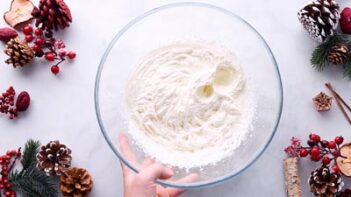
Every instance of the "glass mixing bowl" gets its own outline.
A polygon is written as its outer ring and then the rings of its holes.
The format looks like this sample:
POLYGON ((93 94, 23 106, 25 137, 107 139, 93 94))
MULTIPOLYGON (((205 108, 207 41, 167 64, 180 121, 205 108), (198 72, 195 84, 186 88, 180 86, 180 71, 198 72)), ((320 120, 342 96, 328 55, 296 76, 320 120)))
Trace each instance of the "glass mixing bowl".
MULTIPOLYGON (((111 148, 118 158, 134 171, 138 172, 137 168, 131 164, 121 152, 118 145, 118 134, 128 130, 128 119, 127 104, 125 94, 126 82, 133 68, 142 57, 150 51, 161 46, 177 41, 188 40, 202 40, 219 43, 236 54, 244 71, 249 77, 254 87, 257 106, 249 137, 235 150, 231 156, 214 165, 210 165, 199 168, 184 169, 173 167, 175 174, 170 180, 158 180, 157 182, 166 186, 182 188, 192 188, 211 185, 222 182, 241 173, 257 160, 269 144, 275 132, 280 119, 282 108, 282 86, 279 71, 274 57, 268 45, 259 33, 248 23, 240 17, 229 11, 212 5, 200 3, 177 3, 156 8, 136 18, 130 22, 113 38, 101 60, 96 77, 95 92, 95 103, 97 118, 104 137, 111 148), (191 183, 178 183, 174 181, 190 173, 199 173, 199 179, 191 183)), ((146 156, 137 146, 130 143, 138 161, 142 161, 146 156)))

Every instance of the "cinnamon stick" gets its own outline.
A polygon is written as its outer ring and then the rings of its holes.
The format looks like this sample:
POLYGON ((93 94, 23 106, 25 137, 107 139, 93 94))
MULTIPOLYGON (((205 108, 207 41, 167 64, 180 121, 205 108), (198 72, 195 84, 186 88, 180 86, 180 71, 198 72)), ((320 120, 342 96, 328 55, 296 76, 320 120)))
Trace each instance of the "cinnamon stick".
POLYGON ((333 95, 333 96, 337 103, 344 116, 351 125, 351 119, 348 115, 343 106, 344 104, 346 108, 351 112, 351 107, 348 105, 346 103, 341 97, 333 88, 330 83, 329 82, 324 85, 330 90, 333 95))

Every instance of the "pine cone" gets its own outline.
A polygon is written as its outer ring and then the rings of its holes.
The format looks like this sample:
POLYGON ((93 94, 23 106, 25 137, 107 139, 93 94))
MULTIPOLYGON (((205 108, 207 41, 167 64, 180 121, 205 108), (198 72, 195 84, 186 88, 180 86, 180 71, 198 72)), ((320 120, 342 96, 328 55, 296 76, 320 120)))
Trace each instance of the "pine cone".
POLYGON ((345 64, 347 59, 349 55, 349 50, 346 44, 342 43, 339 43, 331 47, 330 51, 328 55, 328 62, 337 65, 341 65, 345 64))
POLYGON ((339 5, 333 0, 314 0, 303 8, 298 12, 298 19, 302 24, 304 28, 312 37, 314 39, 319 42, 325 42, 329 37, 334 35, 334 32, 337 27, 339 18, 339 5))
POLYGON ((21 66, 21 67, 28 63, 33 59, 34 55, 33 51, 32 50, 28 45, 27 43, 23 41, 18 37, 10 39, 10 41, 6 44, 5 49, 5 53, 10 57, 5 61, 7 64, 11 64, 16 68, 17 66, 21 66))
POLYGON ((62 29, 68 27, 70 22, 72 22, 72 16, 70 10, 66 4, 63 0, 40 0, 39 7, 35 7, 32 12, 33 17, 37 18, 36 19, 35 25, 48 32, 52 32, 53 28, 56 32, 59 28, 62 29))
POLYGON ((345 190, 341 192, 336 196, 339 197, 351 197, 351 190, 349 189, 345 189, 345 190))
POLYGON ((61 175, 60 180, 60 189, 62 193, 65 197, 86 197, 92 189, 93 185, 93 183, 92 179, 87 170, 80 168, 71 168, 66 171, 61 175))
POLYGON ((320 92, 318 95, 313 98, 313 100, 315 107, 318 112, 325 111, 327 111, 331 109, 332 101, 332 97, 329 96, 323 92, 320 92))
POLYGON ((341 175, 336 173, 330 172, 329 168, 325 166, 321 166, 323 167, 319 168, 312 172, 310 177, 308 181, 310 188, 311 192, 316 196, 321 197, 335 197, 341 190, 344 185, 341 175))
POLYGON ((38 168, 46 172, 48 176, 51 175, 61 175, 69 166, 70 168, 72 158, 71 155, 71 150, 64 145, 59 143, 61 142, 57 141, 51 141, 46 145, 41 147, 41 150, 37 153, 38 168))

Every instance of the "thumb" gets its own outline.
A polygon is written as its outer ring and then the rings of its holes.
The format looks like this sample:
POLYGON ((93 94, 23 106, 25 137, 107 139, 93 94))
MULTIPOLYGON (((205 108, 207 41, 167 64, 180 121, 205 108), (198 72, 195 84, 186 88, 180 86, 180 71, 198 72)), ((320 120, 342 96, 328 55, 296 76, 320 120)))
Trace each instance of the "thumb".
POLYGON ((173 172, 171 169, 167 168, 162 165, 158 163, 154 163, 147 167, 139 173, 139 175, 148 181, 154 181, 157 179, 167 179, 173 176, 173 172))

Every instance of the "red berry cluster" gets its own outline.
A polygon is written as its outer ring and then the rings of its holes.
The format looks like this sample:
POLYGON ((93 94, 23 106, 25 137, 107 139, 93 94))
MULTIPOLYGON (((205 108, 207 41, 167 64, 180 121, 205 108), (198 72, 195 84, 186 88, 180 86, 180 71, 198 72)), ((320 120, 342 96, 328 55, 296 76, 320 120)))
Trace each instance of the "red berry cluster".
POLYGON ((1 167, 0 176, 1 174, 0 181, 0 195, 1 197, 1 192, 6 197, 15 197, 16 195, 15 191, 13 189, 11 184, 9 180, 9 177, 10 173, 14 166, 17 160, 17 159, 21 157, 21 150, 20 148, 17 150, 7 151, 5 155, 0 156, 0 163, 1 167))
POLYGON ((33 34, 33 27, 29 25, 25 25, 22 30, 25 35, 25 39, 28 44, 32 42, 35 43, 31 46, 34 53, 36 57, 42 57, 44 56, 47 61, 52 62, 56 60, 57 62, 51 66, 51 71, 54 75, 58 74, 60 70, 59 65, 60 64, 67 59, 73 59, 76 57, 76 53, 72 51, 66 51, 64 42, 61 40, 56 40, 53 36, 52 32, 45 32, 45 36, 42 29, 38 28, 34 30, 34 37, 33 34))
POLYGON ((343 142, 344 140, 342 136, 337 136, 334 140, 330 141, 325 140, 321 140, 320 136, 316 134, 311 134, 309 135, 309 139, 307 142, 308 146, 304 147, 305 146, 301 146, 300 140, 294 137, 293 137, 291 141, 291 145, 286 148, 285 151, 290 157, 294 157, 298 156, 301 157, 305 157, 310 156, 311 160, 316 162, 321 161, 323 165, 327 166, 328 165, 333 161, 334 161, 334 165, 332 166, 332 170, 337 173, 339 172, 339 169, 335 161, 337 157, 341 156, 340 153, 340 146, 343 142))
POLYGON ((13 119, 18 116, 18 113, 16 107, 14 107, 15 103, 15 95, 16 93, 13 87, 11 86, 0 96, 0 112, 9 115, 9 119, 13 119))
POLYGON ((21 92, 17 98, 16 102, 15 103, 15 99, 16 91, 15 90, 11 85, 6 91, 0 95, 0 113, 7 114, 8 114, 9 118, 9 119, 13 119, 17 117, 19 112, 27 110, 30 100, 29 94, 25 91, 21 92))

